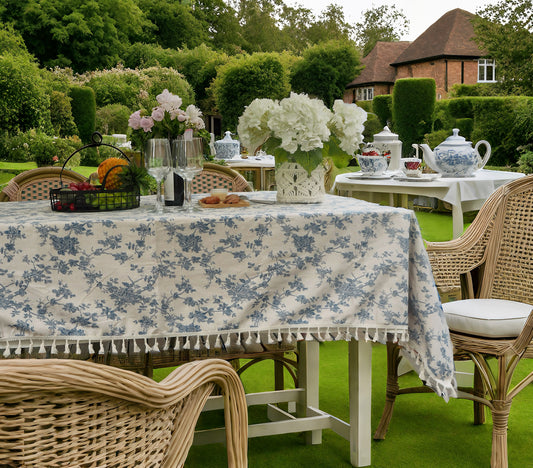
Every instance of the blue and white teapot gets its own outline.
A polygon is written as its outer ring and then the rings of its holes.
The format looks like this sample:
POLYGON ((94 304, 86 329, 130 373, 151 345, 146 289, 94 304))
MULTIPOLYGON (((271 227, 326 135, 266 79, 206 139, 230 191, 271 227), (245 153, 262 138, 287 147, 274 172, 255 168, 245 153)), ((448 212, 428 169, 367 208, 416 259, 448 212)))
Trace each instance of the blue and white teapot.
POLYGON ((429 167, 440 174, 444 177, 465 177, 472 176, 478 170, 483 168, 489 159, 491 152, 490 144, 484 140, 480 140, 473 148, 471 142, 467 141, 464 137, 458 135, 460 129, 453 129, 453 135, 449 137, 432 151, 427 144, 423 144, 419 145, 423 152, 423 156, 424 160, 429 167), (482 159, 477 149, 481 144, 485 145, 486 151, 482 159))

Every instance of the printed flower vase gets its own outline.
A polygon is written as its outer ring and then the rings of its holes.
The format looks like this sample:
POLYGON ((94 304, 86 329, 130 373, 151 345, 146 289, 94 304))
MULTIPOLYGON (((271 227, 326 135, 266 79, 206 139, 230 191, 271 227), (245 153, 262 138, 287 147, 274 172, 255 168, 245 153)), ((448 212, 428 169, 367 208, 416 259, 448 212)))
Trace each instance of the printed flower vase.
POLYGON ((322 201, 325 195, 325 175, 326 171, 322 163, 309 173, 303 166, 296 162, 284 162, 275 168, 275 178, 277 189, 277 201, 280 203, 317 203, 322 201))

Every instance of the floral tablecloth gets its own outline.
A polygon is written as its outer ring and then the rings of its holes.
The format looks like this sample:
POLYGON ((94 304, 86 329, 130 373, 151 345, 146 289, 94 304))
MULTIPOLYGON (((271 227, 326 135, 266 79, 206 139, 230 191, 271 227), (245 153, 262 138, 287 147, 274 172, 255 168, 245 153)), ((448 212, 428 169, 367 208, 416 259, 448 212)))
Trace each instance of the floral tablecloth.
POLYGON ((153 198, 143 198, 139 209, 96 213, 52 213, 48 202, 14 202, 0 204, 0 348, 4 357, 16 356, 23 348, 69 346, 74 353, 80 343, 111 342, 116 353, 127 338, 150 349, 169 346, 169 338, 176 338, 174 347, 193 348, 225 346, 232 335, 244 345, 267 341, 363 339, 377 341, 398 340, 421 378, 446 399, 455 395, 451 342, 416 219, 412 211, 380 206, 353 199, 328 195, 322 204, 275 204, 275 192, 247 193, 252 202, 249 207, 205 209, 189 214, 177 210, 158 215, 149 211, 153 198), (253 203, 254 199, 271 203, 253 203))

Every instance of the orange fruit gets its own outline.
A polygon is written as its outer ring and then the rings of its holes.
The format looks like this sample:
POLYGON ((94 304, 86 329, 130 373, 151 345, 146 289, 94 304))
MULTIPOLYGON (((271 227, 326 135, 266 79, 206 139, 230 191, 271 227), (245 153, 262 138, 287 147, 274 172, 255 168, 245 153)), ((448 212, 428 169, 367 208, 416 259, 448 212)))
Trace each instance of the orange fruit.
POLYGON ((100 183, 103 185, 105 177, 105 189, 119 189, 121 184, 120 180, 119 175, 122 171, 122 167, 115 167, 118 166, 124 166, 128 165, 128 161, 124 159, 120 158, 113 157, 105 160, 99 165, 97 170, 100 183))

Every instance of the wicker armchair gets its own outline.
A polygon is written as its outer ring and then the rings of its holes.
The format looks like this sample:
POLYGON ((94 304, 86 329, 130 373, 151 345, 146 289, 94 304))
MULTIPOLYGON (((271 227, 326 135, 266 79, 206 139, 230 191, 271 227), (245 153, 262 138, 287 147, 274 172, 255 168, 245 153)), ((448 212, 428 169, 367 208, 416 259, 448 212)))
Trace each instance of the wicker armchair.
POLYGON ((229 467, 242 468, 247 466, 247 411, 244 393, 240 381, 229 364, 220 360, 205 360, 183 365, 158 384, 146 377, 124 370, 87 362, 70 360, 17 359, 0 361, 0 467, 102 466, 122 468, 133 467, 182 467, 192 443, 196 421, 215 384, 220 386, 225 396, 226 441, 229 467))
MULTIPOLYGON (((454 360, 472 360, 475 366, 473 388, 460 389, 459 398, 474 400, 474 424, 484 423, 484 405, 492 412, 493 426, 491 467, 507 468, 507 423, 513 398, 533 380, 533 372, 511 388, 511 380, 515 369, 522 358, 533 358, 533 263, 533 175, 509 183, 497 189, 485 203, 472 224, 459 239, 440 243, 428 243, 427 248, 437 286, 446 289, 461 286, 462 300, 445 303, 443 307, 454 347, 454 360), (497 359, 497 366, 489 366, 489 358, 497 359)), ((398 385, 398 365, 401 359, 399 346, 388 343, 388 372, 385 410, 373 438, 384 439, 388 428, 396 396, 400 394, 432 392, 424 387, 400 389, 398 385)))
POLYGON ((9 182, 0 193, 0 202, 15 201, 38 200, 49 199, 49 189, 60 188, 60 174, 63 187, 67 185, 71 182, 82 182, 87 180, 84 176, 68 169, 64 169, 61 175, 62 167, 40 167, 20 173, 12 179, 9 182))
POLYGON ((192 193, 209 193, 212 188, 224 188, 231 192, 242 192, 251 191, 247 181, 240 173, 228 167, 213 163, 204 163, 203 171, 193 179, 192 188, 192 193))

